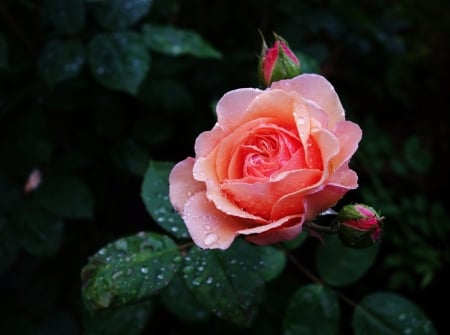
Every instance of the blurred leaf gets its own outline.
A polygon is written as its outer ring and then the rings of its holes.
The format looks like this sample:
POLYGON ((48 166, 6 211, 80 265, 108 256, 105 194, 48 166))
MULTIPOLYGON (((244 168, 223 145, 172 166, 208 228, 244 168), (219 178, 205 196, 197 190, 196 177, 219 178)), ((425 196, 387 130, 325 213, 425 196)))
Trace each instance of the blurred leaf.
POLYGON ((316 262, 317 270, 321 278, 327 283, 334 286, 345 286, 353 283, 360 279, 369 269, 375 260, 379 248, 378 244, 364 249, 355 249, 343 246, 337 237, 338 236, 327 236, 323 245, 319 246, 316 251, 316 262))
POLYGON ((110 310, 102 311, 93 316, 83 309, 82 318, 84 331, 83 334, 88 335, 140 335, 148 321, 153 309, 153 305, 151 300, 148 300, 141 303, 121 307, 110 310))
POLYGON ((122 30, 136 23, 148 13, 153 0, 109 0, 105 1, 99 1, 94 4, 94 9, 97 20, 102 27, 109 30, 114 31, 122 30))
POLYGON ((4 34, 0 33, 0 70, 4 69, 2 70, 8 69, 8 45, 6 40, 4 34))
POLYGON ((339 334, 339 329, 340 309, 338 301, 334 292, 320 284, 310 284, 300 288, 290 300, 283 320, 284 335, 306 335, 313 334, 328 335, 339 334))
POLYGON ((356 335, 377 335, 381 334, 392 335, 402 334, 413 335, 437 334, 431 322, 419 307, 407 299, 397 294, 385 292, 377 292, 366 296, 354 310, 352 326, 356 335))
POLYGON ((51 213, 61 218, 92 218, 93 214, 94 201, 93 196, 87 184, 81 179, 75 176, 69 175, 44 176, 42 182, 33 195, 39 204, 51 213))
POLYGON ((85 23, 86 17, 84 2, 84 0, 45 0, 44 8, 49 20, 57 31, 62 34, 78 34, 83 28, 85 23))
POLYGON ((297 248, 303 244, 309 235, 307 232, 308 231, 304 231, 298 235, 295 239, 281 242, 289 249, 292 250, 297 248))
POLYGON ((189 55, 202 58, 220 58, 222 57, 221 53, 204 40, 200 35, 193 31, 178 29, 171 26, 162 26, 145 24, 142 31, 144 39, 146 44, 151 50, 172 56, 189 55))
POLYGON ((220 250, 203 250, 193 246, 185 258, 185 265, 183 269, 184 277, 187 286, 192 292, 199 303, 214 313, 220 318, 230 321, 235 324, 243 326, 249 326, 257 315, 259 306, 263 299, 264 289, 264 281, 261 275, 261 256, 258 247, 249 244, 243 240, 239 239, 234 242, 230 248, 224 251, 220 250))
POLYGON ((147 299, 158 292, 168 284, 180 266, 181 258, 176 244, 167 236, 154 233, 146 233, 142 232, 135 235, 119 239, 109 244, 97 252, 82 269, 82 293, 84 302, 91 314, 103 310, 134 303, 147 299))
POLYGON ((318 61, 314 58, 310 56, 307 54, 299 52, 295 53, 300 62, 301 69, 301 73, 315 73, 320 74, 320 65, 318 61))
POLYGON ((78 41, 70 41, 54 40, 48 42, 44 47, 39 57, 38 66, 39 71, 43 76, 47 83, 51 86, 63 81, 77 76, 85 63, 85 52, 83 47, 78 41))
POLYGON ((150 159, 148 150, 131 139, 126 139, 119 143, 114 147, 112 149, 112 153, 113 159, 118 166, 134 175, 140 176, 144 175, 148 165, 149 157, 150 159))
POLYGON ((404 145, 403 152, 404 157, 405 161, 415 172, 422 173, 427 173, 431 165, 431 155, 430 151, 423 147, 423 143, 421 142, 420 138, 416 136, 411 136, 413 137, 408 138, 404 145))
POLYGON ((37 255, 51 255, 57 252, 60 246, 62 241, 64 224, 62 220, 45 211, 35 202, 30 199, 27 199, 14 211, 12 220, 16 227, 18 238, 21 244, 30 254, 37 255))
POLYGON ((11 227, 11 223, 9 222, 5 218, 0 216, 0 274, 6 271, 15 261, 20 249, 20 245, 11 227))
POLYGON ((145 174, 142 186, 141 195, 142 198, 147 210, 153 219, 164 229, 178 238, 188 238, 189 236, 187 229, 179 214, 174 211, 169 199, 169 186, 168 179, 170 172, 175 163, 167 162, 150 161, 147 171, 145 174))
POLYGON ((261 273, 263 277, 266 281, 270 281, 278 277, 282 273, 285 268, 286 264, 286 256, 284 252, 274 247, 270 246, 260 246, 261 258, 261 273))
POLYGON ((177 273, 169 285, 161 291, 161 298, 164 305, 173 315, 182 320, 189 322, 198 322, 205 321, 209 318, 210 313, 198 303, 192 293, 188 289, 184 280, 181 274, 177 273))
POLYGON ((150 55, 146 49, 140 36, 133 32, 122 32, 111 34, 98 34, 93 37, 89 44, 89 60, 91 71, 100 84, 111 89, 124 91, 132 94, 136 94, 142 81, 147 74, 150 64, 150 55))

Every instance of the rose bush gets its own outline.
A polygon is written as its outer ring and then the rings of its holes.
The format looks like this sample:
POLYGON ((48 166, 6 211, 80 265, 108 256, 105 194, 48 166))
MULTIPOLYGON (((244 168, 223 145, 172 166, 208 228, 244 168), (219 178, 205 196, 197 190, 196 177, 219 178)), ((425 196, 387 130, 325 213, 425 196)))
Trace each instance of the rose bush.
POLYGON ((322 76, 314 74, 304 74, 293 78, 274 82, 268 89, 243 88, 228 92, 219 101, 216 108, 217 122, 212 130, 201 133, 195 143, 195 158, 189 157, 175 165, 169 176, 170 188, 169 192, 171 203, 183 219, 194 242, 201 248, 228 248, 237 235, 245 235, 247 240, 256 244, 264 245, 295 238, 301 231, 304 223, 315 218, 321 212, 335 205, 347 191, 357 188, 357 174, 348 167, 350 159, 357 149, 362 133, 358 125, 345 119, 344 109, 332 85, 322 76))

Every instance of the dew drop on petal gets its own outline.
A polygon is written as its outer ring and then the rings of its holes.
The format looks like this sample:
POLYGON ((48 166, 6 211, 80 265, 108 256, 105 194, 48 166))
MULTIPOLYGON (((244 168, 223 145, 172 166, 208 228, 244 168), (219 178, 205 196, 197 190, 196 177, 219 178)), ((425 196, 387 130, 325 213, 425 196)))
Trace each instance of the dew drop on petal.
POLYGON ((209 246, 218 240, 218 238, 217 234, 211 233, 210 233, 205 236, 204 241, 203 241, 206 246, 209 246))

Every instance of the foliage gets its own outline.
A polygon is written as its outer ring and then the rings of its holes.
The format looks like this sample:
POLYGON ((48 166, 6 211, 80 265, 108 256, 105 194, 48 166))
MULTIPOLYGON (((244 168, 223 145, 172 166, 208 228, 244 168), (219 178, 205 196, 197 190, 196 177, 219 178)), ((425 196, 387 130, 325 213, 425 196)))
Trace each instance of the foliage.
POLYGON ((419 4, 410 0, 397 2, 317 1, 257 1, 239 2, 159 0, 42 0, 9 0, 0 2, 0 281, 2 294, 0 332, 6 334, 145 334, 149 333, 252 334, 425 334, 448 333, 448 298, 450 218, 446 184, 448 173, 448 123, 442 121, 448 106, 446 31, 450 31, 447 1, 434 0, 419 4), (303 231, 297 240, 261 248, 238 239, 228 251, 203 251, 192 245, 182 220, 173 211, 168 200, 168 173, 175 162, 193 154, 194 137, 215 123, 212 107, 227 90, 258 85, 256 71, 260 39, 258 31, 281 34, 302 61, 302 71, 323 73, 334 85, 350 119, 360 123, 364 136, 351 167, 358 172, 360 187, 345 198, 345 202, 369 203, 386 217, 381 245, 366 250, 349 249, 328 238, 324 243, 303 231), (31 175, 40 171, 40 183, 31 184, 31 175))

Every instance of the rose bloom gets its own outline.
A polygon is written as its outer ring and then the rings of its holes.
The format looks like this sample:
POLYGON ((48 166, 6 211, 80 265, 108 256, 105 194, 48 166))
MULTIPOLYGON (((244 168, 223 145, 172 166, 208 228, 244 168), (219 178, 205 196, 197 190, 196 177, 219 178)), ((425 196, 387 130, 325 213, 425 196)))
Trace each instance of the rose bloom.
POLYGON ((169 192, 171 203, 182 217, 195 244, 201 248, 228 248, 236 236, 244 234, 248 241, 260 245, 265 245, 295 238, 301 231, 304 223, 315 218, 321 212, 335 205, 347 191, 357 188, 357 174, 349 168, 349 160, 355 152, 363 132, 358 125, 345 119, 344 109, 333 87, 324 77, 314 74, 304 74, 293 78, 274 82, 268 89, 243 88, 228 92, 216 103, 217 122, 211 130, 200 133, 195 144, 195 158, 189 157, 175 165, 169 176, 169 192))

